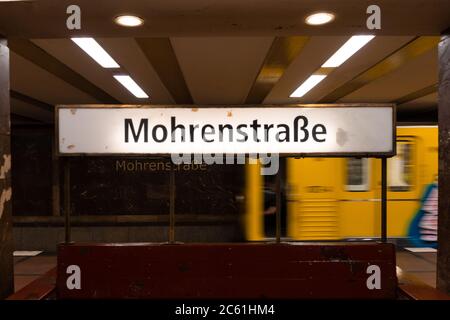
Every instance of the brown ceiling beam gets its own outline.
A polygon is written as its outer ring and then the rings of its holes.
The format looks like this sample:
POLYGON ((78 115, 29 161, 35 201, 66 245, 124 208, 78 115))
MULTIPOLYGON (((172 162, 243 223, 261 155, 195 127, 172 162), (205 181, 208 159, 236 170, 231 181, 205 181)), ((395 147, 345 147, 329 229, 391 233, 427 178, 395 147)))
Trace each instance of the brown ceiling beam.
MULTIPOLYGON (((53 105, 47 103, 13 90, 10 90, 10 98, 16 100, 20 101, 26 104, 30 105, 39 109, 43 111, 44 112, 49 112, 53 114, 54 114, 54 109, 55 109, 53 105)), ((11 109, 11 114, 13 114, 36 121, 39 123, 49 123, 46 121, 44 121, 35 116, 28 114, 28 112, 25 116, 23 113, 19 113, 11 109)))
POLYGON ((431 94, 437 92, 438 83, 431 85, 418 90, 408 94, 393 101, 392 102, 397 104, 398 105, 404 104, 426 96, 431 94))
POLYGON ((437 46, 440 40, 440 37, 432 36, 423 36, 415 38, 411 41, 395 51, 376 64, 361 73, 346 83, 336 89, 321 99, 318 103, 333 103, 377 79, 389 73, 394 71, 423 54, 437 46))
POLYGON ((8 40, 8 46, 12 51, 40 67, 50 73, 83 92, 103 103, 110 103, 115 104, 120 102, 106 92, 101 89, 54 57, 38 46, 29 40, 14 38, 8 40))
POLYGON ((14 124, 44 124, 46 123, 42 121, 34 118, 15 113, 16 112, 11 112, 11 123, 14 124))
POLYGON ((50 104, 41 101, 23 94, 13 90, 10 90, 10 97, 12 98, 37 107, 45 111, 54 112, 54 106, 50 104))
POLYGON ((282 76, 286 70, 293 61, 300 53, 309 39, 309 37, 299 36, 294 36, 290 37, 276 37, 273 42, 258 73, 246 99, 245 104, 261 104, 282 76))
POLYGON ((169 92, 177 104, 192 104, 193 100, 187 85, 181 69, 169 38, 136 38, 135 40, 148 60, 155 70, 163 84, 169 92))

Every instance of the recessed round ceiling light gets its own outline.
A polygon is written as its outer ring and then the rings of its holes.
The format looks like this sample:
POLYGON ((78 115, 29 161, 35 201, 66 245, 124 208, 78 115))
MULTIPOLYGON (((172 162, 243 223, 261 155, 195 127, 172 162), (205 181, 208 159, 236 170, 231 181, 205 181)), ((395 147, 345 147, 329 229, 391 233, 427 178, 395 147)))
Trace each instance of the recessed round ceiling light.
POLYGON ((144 20, 139 17, 131 15, 120 15, 113 20, 119 25, 127 27, 136 27, 142 25, 144 22, 144 20))
POLYGON ((306 17, 305 22, 310 25, 322 25, 330 22, 334 20, 335 16, 334 14, 326 12, 319 12, 309 15, 310 16, 306 17))

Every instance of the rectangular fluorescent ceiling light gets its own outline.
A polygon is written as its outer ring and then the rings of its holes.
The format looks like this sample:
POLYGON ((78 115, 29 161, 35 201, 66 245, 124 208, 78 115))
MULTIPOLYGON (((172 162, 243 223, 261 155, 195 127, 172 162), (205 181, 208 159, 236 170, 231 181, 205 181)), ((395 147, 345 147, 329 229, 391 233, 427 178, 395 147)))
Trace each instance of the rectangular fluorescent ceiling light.
POLYGON ((367 44, 370 41, 376 36, 373 35, 360 35, 356 36, 353 36, 332 55, 321 67, 328 68, 333 68, 338 67, 342 64, 354 54, 367 44))
POLYGON ((70 38, 75 43, 93 59, 104 68, 118 68, 120 67, 116 62, 100 45, 95 39, 91 38, 70 38))
POLYGON ((119 82, 129 91, 136 97, 139 98, 149 98, 149 97, 139 86, 130 76, 126 75, 114 75, 114 78, 119 82))
POLYGON ((325 75, 311 75, 308 79, 301 84, 290 96, 291 97, 295 98, 299 98, 303 96, 319 83, 327 76, 325 75))

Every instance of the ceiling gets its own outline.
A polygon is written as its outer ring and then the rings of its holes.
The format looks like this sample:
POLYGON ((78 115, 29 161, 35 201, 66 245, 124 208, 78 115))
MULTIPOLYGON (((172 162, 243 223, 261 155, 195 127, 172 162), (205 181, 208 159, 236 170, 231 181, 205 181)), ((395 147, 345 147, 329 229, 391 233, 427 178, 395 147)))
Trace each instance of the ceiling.
POLYGON ((450 26, 450 1, 446 0, 281 0, 156 0, 149 1, 137 0, 26 0, 20 1, 0 0, 0 33, 12 37, 37 38, 63 38, 74 35, 74 31, 67 30, 65 22, 67 17, 66 8, 73 4, 80 6, 82 15, 82 28, 78 33, 84 35, 94 35, 98 37, 158 37, 203 36, 256 36, 321 35, 346 35, 367 32, 366 23, 367 16, 366 11, 369 5, 376 4, 381 8, 382 26, 381 30, 377 30, 377 34, 390 35, 436 35, 450 26), (312 12, 326 10, 336 13, 336 19, 333 24, 317 27, 309 26, 303 23, 303 19, 312 12), (131 30, 119 27, 113 23, 113 17, 125 13, 139 14, 146 22, 143 27, 131 30))
POLYGON ((65 8, 73 1, 57 0, 21 1, 5 2, 0 0, 0 33, 7 37, 11 51, 11 94, 13 123, 52 122, 54 106, 60 104, 118 103, 127 104, 288 104, 292 103, 385 102, 398 103, 399 120, 436 121, 438 71, 437 58, 438 34, 450 26, 450 1, 430 0, 389 1, 381 0, 376 3, 382 7, 383 28, 377 32, 375 38, 343 64, 328 74, 327 78, 301 98, 289 98, 290 94, 313 73, 343 44, 354 34, 365 33, 365 9, 372 1, 357 0, 327 1, 256 0, 244 1, 237 0, 221 1, 203 0, 181 1, 120 1, 114 0, 76 1, 82 7, 83 31, 71 31, 56 26, 65 25, 65 8), (103 69, 68 38, 81 35, 93 36, 120 65, 120 70, 103 69), (337 20, 327 26, 317 27, 306 26, 302 21, 305 15, 319 9, 337 12, 337 20), (149 95, 150 99, 137 99, 114 79, 113 74, 125 74, 129 74, 149 95), (135 29, 121 28, 113 24, 112 17, 125 12, 137 13, 146 20, 145 26, 135 29))
MULTIPOLYGON (((17 95, 12 95, 12 113, 50 123, 53 119, 52 107, 58 104, 116 103, 133 104, 246 104, 255 102, 249 100, 249 92, 260 80, 257 76, 266 66, 267 57, 274 54, 270 49, 277 37, 175 37, 169 39, 163 46, 147 38, 138 40, 150 46, 141 46, 134 38, 97 38, 98 43, 122 66, 118 72, 102 68, 69 39, 42 39, 22 40, 10 39, 11 55, 11 90, 17 95), (113 78, 113 74, 126 72, 149 94, 150 99, 138 99, 132 95, 113 78), (163 56, 162 60, 145 54, 146 49, 163 56), (173 59, 168 59, 166 50, 172 50, 173 59), (163 66, 178 64, 174 71, 163 66), (185 94, 180 93, 183 87, 187 90, 185 94)), ((331 72, 326 79, 301 98, 289 98, 290 94, 310 75, 319 68, 349 37, 341 36, 308 36, 306 42, 288 65, 284 65, 277 80, 264 93, 258 103, 271 104, 338 102, 397 102, 399 114, 404 116, 410 113, 429 113, 436 109, 437 98, 435 85, 438 81, 437 50, 438 37, 378 36, 343 64, 331 72), (372 76, 358 82, 358 87, 342 90, 363 74, 371 71, 398 52, 422 39, 429 40, 428 46, 412 56, 403 57, 394 68, 380 72, 372 72, 372 76)))

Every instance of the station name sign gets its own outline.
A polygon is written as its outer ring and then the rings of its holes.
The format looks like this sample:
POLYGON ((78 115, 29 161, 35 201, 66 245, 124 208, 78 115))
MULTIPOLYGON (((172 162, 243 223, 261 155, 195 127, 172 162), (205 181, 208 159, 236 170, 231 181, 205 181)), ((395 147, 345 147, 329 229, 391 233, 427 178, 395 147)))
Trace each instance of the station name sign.
POLYGON ((313 105, 214 107, 180 106, 81 105, 58 106, 56 118, 59 154, 64 155, 108 155, 138 155, 151 154, 155 155, 184 154, 237 154, 274 153, 290 155, 309 156, 319 155, 328 156, 354 156, 393 155, 395 151, 395 105, 372 105, 313 105))

